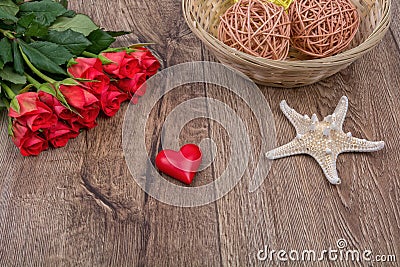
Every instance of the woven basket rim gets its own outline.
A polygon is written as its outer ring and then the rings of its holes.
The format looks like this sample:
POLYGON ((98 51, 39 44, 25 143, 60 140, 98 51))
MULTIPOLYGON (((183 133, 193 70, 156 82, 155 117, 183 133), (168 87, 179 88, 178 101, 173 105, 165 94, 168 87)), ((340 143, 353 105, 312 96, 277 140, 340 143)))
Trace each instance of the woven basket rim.
POLYGON ((294 61, 288 60, 274 60, 253 56, 235 49, 225 44, 204 29, 199 27, 200 23, 194 18, 190 19, 191 15, 186 13, 185 3, 189 0, 182 0, 182 5, 184 17, 191 30, 202 40, 206 39, 210 46, 220 46, 221 52, 229 53, 231 55, 235 55, 245 61, 249 61, 253 64, 263 66, 271 66, 284 69, 289 65, 292 67, 303 67, 306 65, 310 68, 310 64, 316 67, 322 65, 329 65, 331 64, 336 65, 345 63, 346 61, 353 62, 356 58, 372 49, 375 45, 381 41, 381 31, 386 32, 389 27, 391 19, 391 0, 385 0, 384 5, 382 5, 382 18, 370 35, 361 43, 357 46, 336 55, 318 59, 310 59, 294 61), (208 39, 211 38, 215 44, 211 43, 208 39))

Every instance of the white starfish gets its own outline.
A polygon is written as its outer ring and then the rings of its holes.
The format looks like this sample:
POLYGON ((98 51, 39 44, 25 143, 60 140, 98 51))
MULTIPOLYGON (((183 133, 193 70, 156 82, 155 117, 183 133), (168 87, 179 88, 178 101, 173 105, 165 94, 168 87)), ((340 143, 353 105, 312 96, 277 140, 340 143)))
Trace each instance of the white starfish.
POLYGON ((272 160, 299 154, 307 154, 313 157, 319 164, 330 183, 335 184, 340 184, 341 180, 338 176, 336 166, 336 161, 339 154, 347 152, 374 152, 382 149, 385 144, 383 141, 377 142, 373 142, 362 139, 354 138, 350 132, 345 134, 342 129, 343 124, 348 108, 348 100, 346 96, 343 96, 340 101, 333 114, 326 117, 320 122, 314 113, 310 119, 307 115, 301 115, 287 105, 285 100, 281 102, 280 107, 283 112, 296 129, 297 135, 295 139, 289 143, 266 153, 267 158, 272 160))

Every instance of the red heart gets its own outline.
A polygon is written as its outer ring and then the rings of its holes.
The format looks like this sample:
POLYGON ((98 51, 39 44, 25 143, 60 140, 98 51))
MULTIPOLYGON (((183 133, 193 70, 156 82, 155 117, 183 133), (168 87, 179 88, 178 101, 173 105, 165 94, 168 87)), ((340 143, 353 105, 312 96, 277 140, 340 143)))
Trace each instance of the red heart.
POLYGON ((180 151, 168 150, 164 150, 159 153, 156 158, 155 163, 157 168, 162 172, 186 184, 190 185, 202 161, 202 154, 200 149, 197 145, 193 144, 188 144, 181 147, 180 151))

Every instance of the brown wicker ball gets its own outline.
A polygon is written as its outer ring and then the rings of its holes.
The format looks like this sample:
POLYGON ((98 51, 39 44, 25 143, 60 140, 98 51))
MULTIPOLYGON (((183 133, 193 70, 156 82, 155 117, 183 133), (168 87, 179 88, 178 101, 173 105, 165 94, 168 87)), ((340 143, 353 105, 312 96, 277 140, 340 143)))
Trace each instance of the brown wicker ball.
POLYGON ((238 50, 254 56, 277 60, 282 60, 286 58, 289 52, 290 40, 290 21, 287 13, 284 8, 267 1, 253 0, 240 0, 229 8, 223 16, 221 16, 221 21, 218 30, 219 39, 226 44, 238 50))
POLYGON ((302 52, 314 58, 321 58, 331 56, 340 53, 348 47, 355 35, 359 27, 360 19, 357 10, 350 0, 295 0, 289 8, 289 14, 291 21, 291 42, 293 47, 302 52))

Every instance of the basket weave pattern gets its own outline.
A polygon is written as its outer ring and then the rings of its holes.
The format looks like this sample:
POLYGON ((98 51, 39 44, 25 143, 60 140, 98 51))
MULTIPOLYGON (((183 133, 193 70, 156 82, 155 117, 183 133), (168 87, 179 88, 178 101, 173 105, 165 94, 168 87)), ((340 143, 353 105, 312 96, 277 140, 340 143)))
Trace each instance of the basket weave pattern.
POLYGON ((307 0, 303 1, 294 1, 289 9, 289 13, 291 20, 292 43, 294 47, 304 53, 317 58, 322 58, 336 54, 346 49, 349 45, 357 32, 359 25, 358 13, 354 6, 347 0, 307 0), (321 5, 325 8, 320 8, 321 5))
POLYGON ((266 59, 241 52, 226 45, 222 42, 218 40, 218 29, 220 22, 220 17, 233 5, 233 0, 183 0, 183 14, 190 28, 204 43, 215 55, 222 63, 229 65, 243 72, 257 83, 270 86, 292 88, 312 84, 332 75, 347 67, 361 56, 375 47, 382 39, 389 28, 390 20, 390 10, 391 4, 390 0, 352 0, 360 16, 360 27, 348 50, 336 55, 324 58, 311 60, 294 50, 289 51, 289 59, 281 61, 266 59))
POLYGON ((258 0, 241 0, 239 4, 233 5, 221 18, 221 23, 219 26, 219 39, 229 46, 252 55, 278 60, 284 59, 288 56, 290 37, 290 20, 288 15, 283 8, 276 5, 270 2, 265 3, 258 0))

